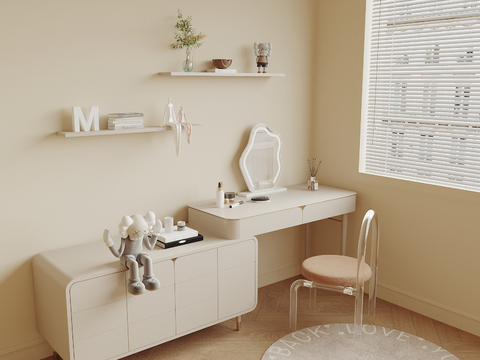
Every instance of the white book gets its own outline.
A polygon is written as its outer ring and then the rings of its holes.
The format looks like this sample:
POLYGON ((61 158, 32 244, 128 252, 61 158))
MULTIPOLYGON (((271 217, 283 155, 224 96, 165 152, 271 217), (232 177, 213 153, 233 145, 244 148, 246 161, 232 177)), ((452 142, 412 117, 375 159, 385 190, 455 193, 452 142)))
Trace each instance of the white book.
POLYGON ((143 118, 122 118, 120 119, 108 119, 108 123, 109 125, 124 124, 143 124, 143 118))
POLYGON ((216 73, 237 73, 237 70, 235 69, 218 69, 214 68, 216 69, 207 69, 207 72, 216 73))
POLYGON ((137 129, 144 128, 144 125, 136 124, 132 124, 128 125, 108 125, 108 129, 111 130, 120 130, 133 129, 137 129))
POLYGON ((108 114, 108 117, 111 118, 120 118, 139 117, 143 117, 143 113, 135 112, 127 112, 123 113, 112 113, 108 114))

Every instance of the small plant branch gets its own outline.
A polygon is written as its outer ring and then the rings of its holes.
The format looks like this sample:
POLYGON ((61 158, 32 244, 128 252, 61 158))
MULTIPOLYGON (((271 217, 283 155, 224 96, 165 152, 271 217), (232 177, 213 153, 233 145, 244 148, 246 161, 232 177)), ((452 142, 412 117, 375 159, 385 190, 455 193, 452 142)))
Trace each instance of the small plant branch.
POLYGON ((315 156, 312 160, 311 162, 310 159, 307 159, 307 160, 309 167, 310 176, 315 178, 318 171, 320 165, 322 161, 320 160, 315 168, 316 157, 315 159, 315 156))
POLYGON ((188 47, 197 48, 204 44, 202 42, 206 37, 206 35, 201 33, 196 34, 196 29, 192 27, 192 16, 189 16, 184 19, 180 9, 177 9, 177 18, 179 19, 174 28, 178 31, 174 33, 176 43, 170 45, 175 49, 183 49, 184 47, 188 47))

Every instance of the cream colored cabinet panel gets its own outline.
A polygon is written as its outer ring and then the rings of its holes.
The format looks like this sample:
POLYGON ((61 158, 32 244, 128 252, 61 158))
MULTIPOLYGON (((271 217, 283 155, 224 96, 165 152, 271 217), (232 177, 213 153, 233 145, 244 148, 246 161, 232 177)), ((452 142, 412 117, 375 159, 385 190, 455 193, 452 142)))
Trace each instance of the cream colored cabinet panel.
MULTIPOLYGON (((227 240, 206 235, 203 241, 165 250, 157 248, 148 252, 153 261, 154 273, 161 283, 159 290, 134 296, 127 292, 128 271, 108 252, 102 240, 42 253, 33 258, 33 267, 38 331, 64 360, 117 360, 149 347, 168 341, 217 323, 253 310, 257 299, 257 240, 253 238, 227 240)), ((141 267, 139 275, 144 275, 141 267)))
POLYGON ((190 330, 197 329, 195 328, 205 327, 206 324, 211 324, 217 320, 217 299, 216 297, 185 307, 176 310, 176 314, 177 334, 181 334, 190 330))
MULTIPOLYGON (((131 351, 141 347, 160 342, 165 339, 175 336, 175 311, 171 311, 160 315, 151 317, 146 319, 129 325, 128 329, 129 333, 129 350, 131 351)), ((157 306, 162 306, 162 304, 158 304, 157 306)))
POLYGON ((180 257, 175 260, 175 282, 179 283, 217 272, 217 249, 211 249, 213 250, 204 251, 193 254, 180 257))
POLYGON ((116 328, 127 326, 127 315, 125 311, 125 300, 118 301, 89 309, 73 313, 72 316, 73 330, 74 340, 77 341, 112 330, 116 328))
POLYGON ((160 281, 162 287, 166 287, 174 284, 174 262, 171 260, 167 260, 169 261, 164 261, 156 263, 153 264, 153 269, 155 277, 160 281))
POLYGON ((125 272, 121 272, 113 274, 99 277, 75 283, 70 287, 71 299, 71 303, 72 311, 75 312, 91 308, 124 299, 126 294, 125 279, 125 272))
POLYGON ((248 218, 244 219, 239 224, 240 231, 238 237, 252 236, 287 228, 302 224, 302 208, 293 208, 291 209, 284 210, 274 213, 270 213, 248 218))
POLYGON ((115 357, 128 351, 128 343, 127 328, 123 327, 102 334, 79 341, 76 341, 74 345, 75 353, 73 360, 103 360, 115 357))
POLYGON ((256 244, 254 240, 246 241, 228 246, 220 247, 218 250, 218 271, 221 271, 248 263, 256 261, 256 253, 255 248, 256 244))
POLYGON ((256 286, 253 285, 245 288, 219 296, 219 319, 229 318, 247 310, 252 311, 256 305, 256 294, 257 290, 256 286))
POLYGON ((324 219, 335 216, 346 214, 355 211, 356 203, 356 195, 352 195, 341 198, 324 202, 315 204, 306 205, 303 211, 303 222, 308 223, 324 219))
POLYGON ((174 285, 169 286, 163 286, 159 289, 151 292, 147 291, 140 296, 135 296, 131 295, 127 297, 128 321, 130 323, 134 323, 143 320, 171 311, 175 310, 175 302, 174 285))
POLYGON ((217 297, 217 274, 215 273, 195 279, 181 283, 179 283, 175 286, 176 294, 176 305, 177 309, 197 303, 208 299, 217 297))
POLYGON ((256 263, 251 262, 247 264, 223 271, 218 273, 218 287, 219 295, 221 295, 243 288, 253 285, 255 285, 256 279, 256 263))

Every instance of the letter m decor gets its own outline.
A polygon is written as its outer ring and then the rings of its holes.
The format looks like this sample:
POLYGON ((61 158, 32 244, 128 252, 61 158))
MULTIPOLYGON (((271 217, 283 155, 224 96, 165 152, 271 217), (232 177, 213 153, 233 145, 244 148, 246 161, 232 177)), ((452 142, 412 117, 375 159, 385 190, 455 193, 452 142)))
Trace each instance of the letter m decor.
POLYGON ((93 131, 99 131, 99 111, 98 106, 94 106, 90 108, 90 112, 88 116, 88 120, 86 120, 84 115, 80 107, 72 107, 72 127, 74 132, 79 132, 81 127, 83 131, 90 131, 93 124, 93 131))

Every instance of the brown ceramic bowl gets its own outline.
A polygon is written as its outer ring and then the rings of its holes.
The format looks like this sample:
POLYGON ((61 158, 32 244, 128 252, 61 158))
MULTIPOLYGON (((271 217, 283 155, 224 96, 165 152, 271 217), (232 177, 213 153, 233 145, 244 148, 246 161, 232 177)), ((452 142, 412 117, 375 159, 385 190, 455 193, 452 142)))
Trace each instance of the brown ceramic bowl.
POLYGON ((232 61, 232 59, 212 59, 212 62, 214 66, 218 69, 226 69, 231 65, 232 61))

